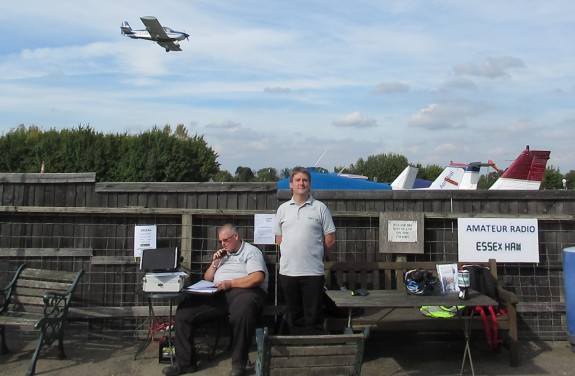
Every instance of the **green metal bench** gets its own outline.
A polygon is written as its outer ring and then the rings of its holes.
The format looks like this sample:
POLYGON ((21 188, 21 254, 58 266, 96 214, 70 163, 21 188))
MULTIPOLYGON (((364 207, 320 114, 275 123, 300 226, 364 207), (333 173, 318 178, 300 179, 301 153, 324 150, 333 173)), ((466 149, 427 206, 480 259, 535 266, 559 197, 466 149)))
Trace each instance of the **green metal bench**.
POLYGON ((0 353, 5 354, 9 352, 6 342, 6 326, 21 328, 32 327, 40 331, 38 342, 26 376, 34 375, 37 361, 40 351, 45 346, 49 346, 58 339, 59 359, 65 359, 63 344, 64 330, 68 311, 73 293, 85 270, 77 272, 70 272, 29 268, 23 263, 17 270, 15 275, 9 284, 0 290, 0 353))

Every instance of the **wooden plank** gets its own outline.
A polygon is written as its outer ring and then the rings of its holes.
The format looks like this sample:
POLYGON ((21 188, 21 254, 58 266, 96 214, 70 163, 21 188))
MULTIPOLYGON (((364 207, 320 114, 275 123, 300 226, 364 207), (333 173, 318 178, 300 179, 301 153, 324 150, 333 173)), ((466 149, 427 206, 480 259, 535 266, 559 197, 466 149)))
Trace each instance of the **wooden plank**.
POLYGON ((2 256, 13 257, 91 257, 94 251, 90 248, 0 248, 0 253, 2 256))
POLYGON ((96 179, 96 172, 89 172, 87 173, 10 173, 0 173, 0 183, 15 183, 38 184, 48 184, 79 183, 95 183, 96 179))
POLYGON ((151 183, 143 182, 121 183, 107 182, 95 183, 95 190, 97 193, 102 192, 167 192, 237 192, 251 191, 256 192, 275 192, 278 185, 274 182, 267 183, 261 182, 250 183, 250 182, 240 184, 231 182, 214 183, 202 182, 153 182, 151 183))
MULTIPOLYGON (((126 317, 147 317, 149 314, 149 310, 148 306, 134 306, 120 307, 116 306, 106 307, 99 306, 97 307, 70 307, 68 313, 68 317, 76 319, 85 318, 103 318, 126 317)), ((169 305, 154 305, 154 312, 156 316, 161 317, 169 316, 169 305)), ((173 314, 175 314, 175 305, 173 308, 173 314)))
POLYGON ((34 280, 38 280, 43 283, 48 284, 56 282, 64 282, 69 283, 73 282, 76 278, 78 274, 77 272, 68 272, 64 271, 52 270, 29 268, 25 268, 21 273, 18 279, 22 281, 26 279, 34 280))

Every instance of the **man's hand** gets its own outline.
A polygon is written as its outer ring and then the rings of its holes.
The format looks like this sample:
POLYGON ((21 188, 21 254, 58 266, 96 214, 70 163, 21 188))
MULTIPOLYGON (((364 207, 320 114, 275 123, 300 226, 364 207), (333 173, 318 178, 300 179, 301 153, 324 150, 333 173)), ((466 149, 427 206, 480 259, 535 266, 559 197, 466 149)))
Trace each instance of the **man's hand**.
POLYGON ((227 291, 231 289, 232 287, 232 280, 224 280, 217 283, 216 286, 218 290, 227 291))
POLYGON ((212 259, 212 266, 215 268, 217 268, 221 262, 222 258, 226 255, 227 255, 227 251, 223 248, 221 248, 213 254, 212 259))

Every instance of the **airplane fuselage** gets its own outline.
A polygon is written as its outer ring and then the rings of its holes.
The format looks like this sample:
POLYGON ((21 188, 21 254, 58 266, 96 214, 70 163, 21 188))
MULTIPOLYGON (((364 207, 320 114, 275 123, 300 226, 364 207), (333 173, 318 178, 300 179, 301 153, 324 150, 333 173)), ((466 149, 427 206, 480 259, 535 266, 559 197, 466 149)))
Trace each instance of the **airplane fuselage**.
POLYGON ((186 39, 189 35, 185 33, 171 30, 166 32, 168 38, 163 38, 157 35, 152 35, 146 30, 132 30, 130 34, 126 33, 124 35, 133 39, 144 39, 154 41, 173 41, 175 40, 180 41, 186 39))

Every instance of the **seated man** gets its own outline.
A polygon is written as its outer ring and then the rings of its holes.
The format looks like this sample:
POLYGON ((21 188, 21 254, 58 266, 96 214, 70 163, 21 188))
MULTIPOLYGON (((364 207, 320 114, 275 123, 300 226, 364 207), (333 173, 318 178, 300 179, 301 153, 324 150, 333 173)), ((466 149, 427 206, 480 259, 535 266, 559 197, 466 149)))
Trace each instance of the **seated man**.
POLYGON ((168 376, 173 376, 195 372, 197 368, 194 340, 194 327, 214 318, 229 315, 232 332, 232 376, 241 376, 245 374, 249 351, 255 331, 258 318, 265 304, 268 284, 268 273, 262 253, 257 247, 241 240, 236 227, 230 224, 226 224, 219 229, 218 236, 223 248, 215 252, 212 258, 212 262, 204 274, 204 280, 213 281, 220 292, 210 295, 192 295, 178 306, 175 317, 175 343, 176 363, 163 369, 163 373, 168 376))

